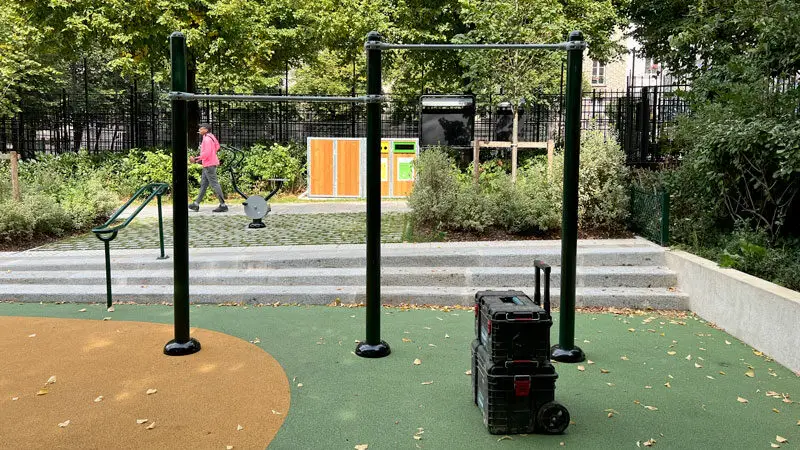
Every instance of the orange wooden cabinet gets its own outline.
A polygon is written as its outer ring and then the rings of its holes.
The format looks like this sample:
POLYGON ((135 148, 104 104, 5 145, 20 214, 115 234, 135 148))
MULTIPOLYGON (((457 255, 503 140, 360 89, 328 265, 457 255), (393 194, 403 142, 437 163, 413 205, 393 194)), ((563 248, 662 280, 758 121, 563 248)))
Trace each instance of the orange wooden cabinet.
MULTIPOLYGON (((352 197, 363 198, 366 194, 366 140, 358 138, 325 138, 309 137, 307 146, 308 166, 308 196, 317 198, 332 197, 352 197)), ((417 139, 384 139, 381 143, 381 196, 386 197, 406 197, 410 192, 413 185, 414 173, 413 162, 418 154, 419 146, 417 139)))

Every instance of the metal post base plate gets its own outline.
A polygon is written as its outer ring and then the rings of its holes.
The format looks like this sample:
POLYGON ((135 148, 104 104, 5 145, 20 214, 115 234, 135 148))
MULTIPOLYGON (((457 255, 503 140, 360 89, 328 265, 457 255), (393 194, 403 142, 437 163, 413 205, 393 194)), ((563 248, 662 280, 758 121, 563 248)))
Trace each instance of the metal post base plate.
POLYGON ((169 257, 170 256, 166 255, 162 257, 161 256, 157 257, 157 260, 162 260, 169 259, 169 257))
POLYGON ((555 344, 551 349, 551 360, 561 362, 572 363, 585 361, 586 357, 583 351, 577 346, 570 349, 564 349, 555 344))
POLYGON ((389 345, 384 341, 380 341, 380 343, 375 345, 371 345, 365 342, 360 342, 357 346, 355 352, 356 355, 361 357, 368 358, 379 358, 383 357, 388 356, 391 352, 389 345))
POLYGON ((188 341, 180 342, 174 339, 167 343, 164 348, 164 354, 171 356, 183 356, 193 354, 201 350, 201 344, 195 339, 191 337, 188 341))
POLYGON ((265 228, 266 226, 261 219, 253 219, 253 220, 249 225, 248 223, 248 228, 255 229, 265 228))

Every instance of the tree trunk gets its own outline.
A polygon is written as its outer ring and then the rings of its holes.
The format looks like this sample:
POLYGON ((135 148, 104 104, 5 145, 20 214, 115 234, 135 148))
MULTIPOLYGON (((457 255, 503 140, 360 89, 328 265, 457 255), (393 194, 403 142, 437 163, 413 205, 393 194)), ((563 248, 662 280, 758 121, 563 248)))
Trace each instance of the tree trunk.
POLYGON ((512 183, 516 183, 517 173, 518 149, 518 128, 519 110, 519 106, 515 106, 514 111, 512 125, 512 140, 511 149, 512 153, 511 158, 512 169, 511 176, 512 183))

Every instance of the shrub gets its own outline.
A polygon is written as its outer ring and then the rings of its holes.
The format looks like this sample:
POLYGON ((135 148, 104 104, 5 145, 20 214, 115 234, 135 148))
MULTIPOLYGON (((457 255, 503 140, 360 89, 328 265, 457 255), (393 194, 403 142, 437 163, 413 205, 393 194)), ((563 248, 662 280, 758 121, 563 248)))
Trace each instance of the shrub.
POLYGON ((408 198, 408 202, 415 220, 419 223, 426 223, 438 226, 452 223, 459 194, 458 170, 454 168, 454 164, 443 148, 435 147, 421 152, 418 158, 414 161, 416 178, 413 189, 408 198))
POLYGON ((295 146, 286 146, 275 144, 269 147, 258 144, 250 148, 246 153, 244 160, 244 166, 241 170, 244 180, 257 190, 263 192, 271 189, 271 184, 267 180, 271 178, 286 178, 285 186, 288 190, 296 191, 303 181, 302 172, 303 166, 299 158, 291 154, 296 151, 295 146))
POLYGON ((157 149, 153 150, 131 149, 123 159, 120 165, 120 169, 118 187, 120 194, 130 198, 137 190, 148 183, 161 182, 172 185, 172 155, 170 149, 157 149))
MULTIPOLYGON (((606 138, 600 131, 590 130, 583 132, 581 136, 581 147, 579 177, 579 226, 583 228, 600 228, 610 230, 619 230, 624 229, 628 215, 629 199, 627 188, 628 170, 625 164, 625 156, 617 142, 612 138, 606 138)), ((560 171, 563 175, 563 163, 560 171)))

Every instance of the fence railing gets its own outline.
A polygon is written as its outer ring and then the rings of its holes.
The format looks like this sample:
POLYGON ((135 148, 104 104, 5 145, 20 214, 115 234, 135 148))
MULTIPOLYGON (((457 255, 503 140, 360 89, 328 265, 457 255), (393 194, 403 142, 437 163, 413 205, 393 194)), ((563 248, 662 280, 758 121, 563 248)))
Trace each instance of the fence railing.
POLYGON ((668 246, 670 238, 669 229, 669 213, 670 205, 668 192, 664 191, 652 192, 645 191, 637 187, 633 186, 630 193, 630 229, 655 242, 663 246, 668 246))
MULTIPOLYGON (((89 152, 122 151, 132 148, 171 146, 169 102, 165 92, 140 92, 133 89, 129 92, 105 95, 71 95, 65 92, 42 96, 21 104, 21 112, 11 118, 0 118, 0 150, 15 150, 27 159, 39 152, 56 153, 73 152, 85 147, 89 152)), ((246 147, 259 142, 305 142, 309 136, 360 137, 366 136, 366 115, 364 105, 353 104, 251 103, 227 101, 203 101, 196 104, 197 121, 213 123, 215 133, 222 141, 238 147, 246 147)), ((629 164, 646 164, 661 161, 660 143, 667 136, 665 132, 676 117, 687 112, 686 102, 676 93, 687 86, 654 86, 621 90, 592 90, 584 93, 581 122, 583 129, 596 129, 621 142, 629 164)), ((559 94, 541 97, 536 103, 526 105, 519 117, 519 140, 538 142, 549 140, 561 142, 564 128, 563 99, 559 94)), ((500 104, 497 95, 477 98, 473 138, 480 140, 510 140, 512 109, 500 104)), ((419 138, 420 128, 419 99, 387 96, 382 116, 384 137, 419 138)))

